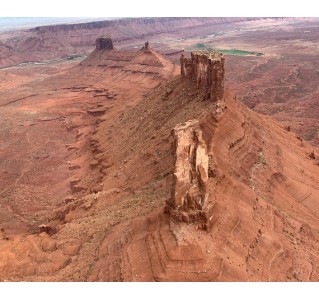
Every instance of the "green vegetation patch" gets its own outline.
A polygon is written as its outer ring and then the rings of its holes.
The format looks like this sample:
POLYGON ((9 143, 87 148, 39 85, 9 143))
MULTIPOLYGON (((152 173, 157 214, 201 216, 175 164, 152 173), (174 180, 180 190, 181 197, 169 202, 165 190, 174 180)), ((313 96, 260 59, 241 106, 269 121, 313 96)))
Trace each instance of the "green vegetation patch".
POLYGON ((204 43, 198 43, 193 46, 197 49, 208 49, 204 43))
POLYGON ((251 55, 260 56, 264 55, 263 53, 254 51, 250 51, 235 49, 215 49, 213 50, 218 51, 226 55, 240 55, 238 56, 251 55))
POLYGON ((195 43, 197 44, 193 44, 190 48, 189 46, 189 50, 214 50, 222 53, 226 55, 230 55, 243 56, 248 55, 261 56, 265 54, 261 52, 252 51, 249 51, 237 49, 222 49, 212 48, 207 46, 203 43, 195 43))

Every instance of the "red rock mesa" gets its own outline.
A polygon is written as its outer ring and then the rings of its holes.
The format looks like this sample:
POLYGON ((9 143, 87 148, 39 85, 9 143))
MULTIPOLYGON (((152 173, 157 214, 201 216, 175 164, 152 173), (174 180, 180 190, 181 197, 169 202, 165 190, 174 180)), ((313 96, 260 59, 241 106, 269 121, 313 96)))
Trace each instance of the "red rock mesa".
POLYGON ((111 38, 109 37, 98 37, 96 40, 96 49, 98 50, 107 49, 105 50, 110 50, 114 49, 113 47, 113 43, 111 38))

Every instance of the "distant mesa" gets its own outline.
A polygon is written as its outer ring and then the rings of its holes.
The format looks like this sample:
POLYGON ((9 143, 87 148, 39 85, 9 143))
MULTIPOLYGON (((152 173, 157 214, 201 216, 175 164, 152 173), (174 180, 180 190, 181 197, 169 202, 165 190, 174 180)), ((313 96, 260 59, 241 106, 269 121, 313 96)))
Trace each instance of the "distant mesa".
POLYGON ((183 51, 180 58, 181 68, 181 76, 189 78, 196 81, 197 88, 204 87, 206 91, 205 95, 205 99, 210 99, 213 101, 217 101, 222 99, 224 95, 224 65, 225 59, 222 53, 217 52, 212 50, 207 50, 203 51, 195 51, 191 53, 191 58, 185 58, 183 51))
POLYGON ((159 78, 166 79, 170 78, 173 74, 177 75, 178 70, 176 65, 175 65, 164 56, 152 49, 147 41, 138 50, 126 49, 117 49, 112 40, 111 37, 105 36, 96 37, 96 48, 89 56, 79 64, 79 67, 84 68, 82 67, 96 68, 108 70, 114 74, 118 73, 119 76, 123 76, 128 80, 129 76, 132 80, 136 80, 137 76, 143 74, 149 78, 153 78, 157 82, 159 78))
POLYGON ((113 44, 111 37, 100 37, 96 38, 96 49, 99 50, 112 50, 114 49, 113 44))

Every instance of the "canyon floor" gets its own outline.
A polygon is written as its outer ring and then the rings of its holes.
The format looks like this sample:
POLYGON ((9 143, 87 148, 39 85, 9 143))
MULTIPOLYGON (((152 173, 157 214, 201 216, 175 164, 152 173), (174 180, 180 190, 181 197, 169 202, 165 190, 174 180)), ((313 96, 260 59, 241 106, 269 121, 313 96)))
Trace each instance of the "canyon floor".
MULTIPOLYGON (((86 51, 87 58, 66 59, 42 65, 34 64, 6 67, 0 70, 0 281, 318 281, 319 217, 319 173, 317 76, 317 21, 276 21, 242 21, 242 30, 234 30, 235 24, 203 26, 190 28, 187 34, 165 33, 137 38, 119 44, 119 51, 86 51), (213 140, 212 149, 216 167, 216 176, 210 180, 209 186, 215 202, 212 229, 208 231, 199 230, 195 225, 175 222, 164 211, 165 202, 171 195, 174 165, 171 131, 175 125, 193 119, 199 119, 205 137, 213 140), (216 110, 216 104, 203 99, 202 91, 198 91, 194 83, 179 76, 179 52, 183 47, 186 53, 204 47, 259 52, 264 55, 226 55, 225 95, 222 117, 217 122, 209 113, 216 110), (149 54, 139 50, 147 37, 152 49, 149 54)), ((51 54, 48 59, 58 59, 51 54)))

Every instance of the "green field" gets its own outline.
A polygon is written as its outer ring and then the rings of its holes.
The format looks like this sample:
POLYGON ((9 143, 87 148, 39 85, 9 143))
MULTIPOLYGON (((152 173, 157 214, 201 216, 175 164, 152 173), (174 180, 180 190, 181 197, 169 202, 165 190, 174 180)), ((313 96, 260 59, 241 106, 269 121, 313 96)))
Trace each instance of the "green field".
POLYGON ((250 51, 234 49, 211 49, 220 52, 226 55, 250 55, 261 56, 265 54, 263 53, 254 51, 250 51))
POLYGON ((254 51, 250 51, 235 49, 220 49, 209 47, 208 47, 203 43, 197 43, 188 48, 190 49, 188 50, 214 50, 222 53, 226 55, 230 55, 243 56, 248 55, 261 56, 265 54, 263 53, 254 51))

